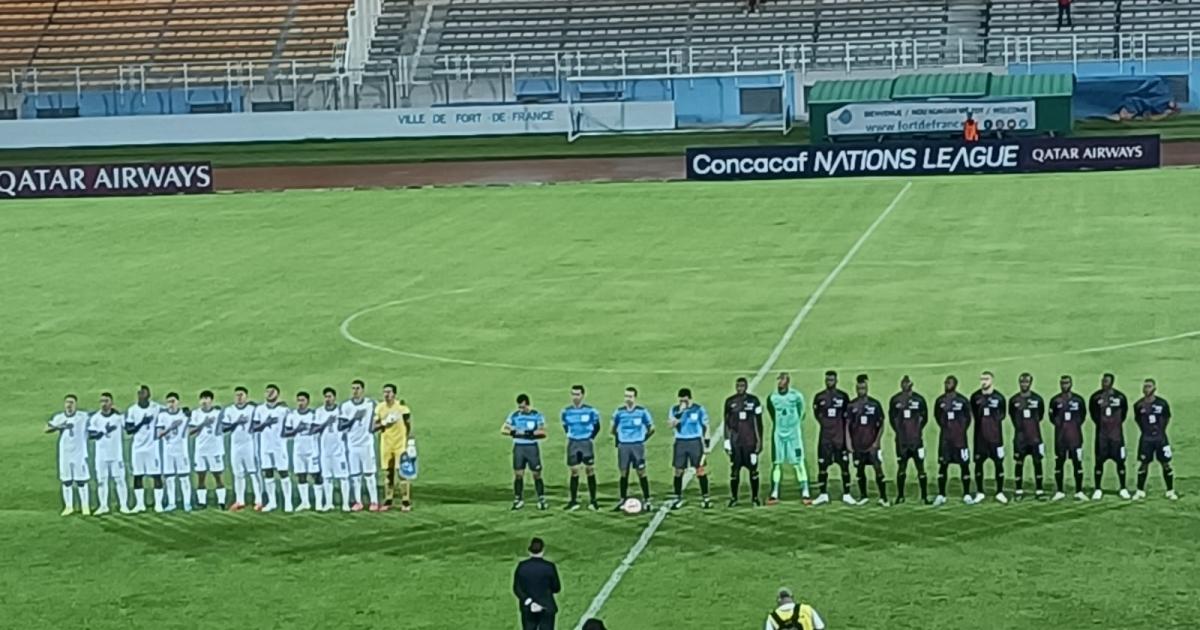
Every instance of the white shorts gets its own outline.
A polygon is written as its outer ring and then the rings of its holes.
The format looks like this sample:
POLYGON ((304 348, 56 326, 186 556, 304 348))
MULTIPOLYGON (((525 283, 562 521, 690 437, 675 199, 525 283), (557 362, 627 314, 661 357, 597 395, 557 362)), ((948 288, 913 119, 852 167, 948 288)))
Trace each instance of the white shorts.
POLYGON ((191 474, 191 465, 189 457, 186 452, 164 453, 162 464, 162 474, 183 476, 191 474))
POLYGON ((60 455, 59 460, 59 478, 62 483, 77 482, 87 482, 90 478, 90 474, 88 468, 86 455, 76 455, 64 457, 60 455))
POLYGON ((344 479, 348 477, 348 466, 344 451, 340 450, 335 453, 322 453, 320 457, 320 472, 327 477, 339 479, 344 479))
POLYGON ((298 451, 294 453, 293 462, 293 472, 297 474, 319 474, 321 471, 319 455, 314 451, 311 450, 307 451, 298 451))
POLYGON ((283 472, 287 472, 290 468, 288 452, 286 446, 275 449, 262 449, 260 465, 261 470, 277 470, 283 472))
POLYGON ((375 452, 373 446, 368 446, 364 447, 348 447, 348 470, 350 475, 375 474, 377 466, 375 452))
POLYGON ((98 481, 106 481, 110 479, 123 479, 125 476, 125 464, 123 459, 106 459, 104 460, 97 460, 95 464, 95 474, 98 481))
POLYGON ((248 475, 256 475, 259 471, 258 461, 253 446, 231 449, 231 466, 233 474, 240 477, 248 475))
POLYGON ((197 472, 209 472, 218 474, 223 473, 225 469, 224 460, 224 455, 220 453, 209 455, 195 454, 194 470, 197 472))
POLYGON ((132 473, 134 476, 157 475, 161 474, 162 469, 159 451, 157 447, 152 448, 132 450, 132 473))

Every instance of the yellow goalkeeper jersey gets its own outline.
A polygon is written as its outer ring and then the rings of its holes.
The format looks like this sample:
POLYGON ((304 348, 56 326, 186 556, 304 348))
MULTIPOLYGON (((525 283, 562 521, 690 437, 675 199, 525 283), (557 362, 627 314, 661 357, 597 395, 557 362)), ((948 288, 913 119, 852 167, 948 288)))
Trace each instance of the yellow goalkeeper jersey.
POLYGON ((377 403, 375 411, 375 420, 384 426, 381 435, 381 451, 385 452, 402 450, 407 446, 408 431, 404 421, 405 417, 410 415, 410 409, 397 399, 390 404, 383 401, 377 403))

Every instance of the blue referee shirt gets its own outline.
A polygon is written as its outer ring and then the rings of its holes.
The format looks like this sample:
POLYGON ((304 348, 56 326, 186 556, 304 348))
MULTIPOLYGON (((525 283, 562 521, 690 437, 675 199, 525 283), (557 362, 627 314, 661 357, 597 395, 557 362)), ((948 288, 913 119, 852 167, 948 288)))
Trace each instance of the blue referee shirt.
POLYGON ((585 404, 579 407, 569 406, 562 410, 561 419, 563 426, 568 438, 572 440, 587 440, 592 438, 601 421, 600 415, 594 407, 585 404))
POLYGON ((612 420, 617 432, 617 442, 623 444, 632 444, 641 443, 646 440, 649 429, 653 427, 651 415, 644 407, 637 405, 631 410, 623 406, 619 407, 613 414, 612 420))
POLYGON ((507 424, 513 433, 513 444, 537 444, 537 440, 531 438, 519 437, 519 435, 527 432, 531 432, 545 427, 545 420, 542 414, 535 409, 531 409, 527 412, 521 412, 519 409, 510 413, 506 421, 507 424))
POLYGON ((672 406, 670 410, 671 417, 680 422, 675 428, 675 439, 699 439, 705 437, 707 430, 709 419, 707 412, 703 406, 698 404, 693 404, 685 410, 678 405, 672 406))

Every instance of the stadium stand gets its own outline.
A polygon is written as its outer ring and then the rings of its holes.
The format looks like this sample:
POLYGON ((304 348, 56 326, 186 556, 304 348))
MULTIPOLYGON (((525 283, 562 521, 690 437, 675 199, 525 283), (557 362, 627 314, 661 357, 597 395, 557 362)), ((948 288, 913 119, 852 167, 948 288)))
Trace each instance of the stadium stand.
POLYGON ((275 62, 282 60, 332 61, 335 42, 344 37, 348 0, 117 0, 60 0, 56 2, 4 2, 0 9, 0 28, 5 35, 0 46, 0 64, 6 68, 81 66, 87 68, 124 65, 254 61, 275 62))

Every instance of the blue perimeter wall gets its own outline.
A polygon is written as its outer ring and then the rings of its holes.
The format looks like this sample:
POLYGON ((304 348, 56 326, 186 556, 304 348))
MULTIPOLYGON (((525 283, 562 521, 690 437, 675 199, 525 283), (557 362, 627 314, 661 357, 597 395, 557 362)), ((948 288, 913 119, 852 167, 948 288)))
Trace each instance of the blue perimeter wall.
POLYGON ((1030 66, 1023 64, 1009 64, 1008 72, 1015 75, 1030 74, 1048 74, 1073 73, 1080 77, 1127 75, 1188 75, 1189 98, 1188 102, 1179 104, 1183 111, 1200 111, 1200 65, 1193 65, 1186 59, 1164 59, 1162 60, 1149 60, 1144 64, 1137 62, 1126 62, 1122 64, 1115 61, 1080 61, 1077 65, 1070 62, 1052 62, 1034 63, 1030 66))

